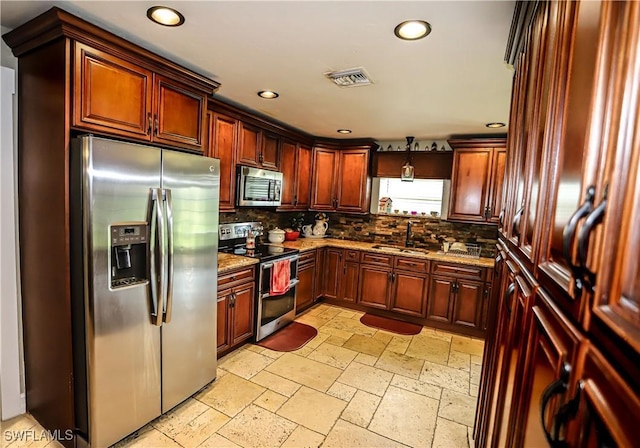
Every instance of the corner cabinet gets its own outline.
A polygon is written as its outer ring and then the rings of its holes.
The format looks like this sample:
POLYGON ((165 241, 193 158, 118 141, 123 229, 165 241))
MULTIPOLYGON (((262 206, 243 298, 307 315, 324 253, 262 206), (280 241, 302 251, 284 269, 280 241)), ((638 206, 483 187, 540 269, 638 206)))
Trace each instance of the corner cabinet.
POLYGON ((143 141, 179 147, 204 153, 206 132, 205 134, 206 91, 199 90, 117 56, 107 51, 100 50, 79 42, 74 42, 73 70, 74 76, 73 126, 77 128, 131 138, 143 141))
POLYGON ((371 181, 369 174, 369 161, 371 145, 341 145, 340 147, 323 144, 314 146, 313 153, 313 161, 314 173, 312 181, 310 209, 319 211, 355 213, 367 213, 369 208, 371 181))
POLYGON ((504 181, 506 154, 506 139, 478 139, 462 140, 448 140, 454 152, 449 212, 448 219, 457 221, 498 223, 503 206, 502 201, 502 189, 504 181))

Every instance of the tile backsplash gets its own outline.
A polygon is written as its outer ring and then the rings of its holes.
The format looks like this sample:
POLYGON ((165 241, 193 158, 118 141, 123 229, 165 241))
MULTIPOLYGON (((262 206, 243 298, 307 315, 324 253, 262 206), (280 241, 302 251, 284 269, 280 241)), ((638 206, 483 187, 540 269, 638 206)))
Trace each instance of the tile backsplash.
MULTIPOLYGON (((497 226, 493 225, 459 223, 446 221, 434 218, 374 215, 357 215, 337 213, 329 213, 329 228, 328 232, 332 237, 381 244, 405 245, 407 222, 412 222, 412 236, 411 240, 416 247, 434 251, 441 249, 444 241, 452 242, 475 243, 481 248, 481 257, 493 257, 495 253, 495 245, 497 241, 497 226)), ((264 208, 260 209, 248 208, 233 212, 220 214, 220 223, 252 221, 262 221, 266 231, 277 226, 283 228, 290 227, 290 220, 297 212, 276 212, 272 209, 264 208)), ((313 224, 315 212, 304 212, 305 223, 313 224)))

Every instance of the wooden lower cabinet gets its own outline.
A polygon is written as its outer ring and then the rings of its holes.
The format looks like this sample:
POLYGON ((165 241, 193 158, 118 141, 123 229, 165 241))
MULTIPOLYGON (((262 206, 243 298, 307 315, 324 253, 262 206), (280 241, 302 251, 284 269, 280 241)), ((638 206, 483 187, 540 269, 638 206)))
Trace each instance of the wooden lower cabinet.
POLYGON ((394 271, 393 284, 391 295, 390 310, 397 313, 423 318, 426 312, 428 285, 428 274, 419 274, 412 272, 394 271))
POLYGON ((358 296, 359 260, 359 252, 347 249, 327 248, 324 257, 324 278, 323 293, 324 297, 344 302, 355 303, 358 296))
POLYGON ((389 302, 391 290, 391 282, 392 268, 367 265, 360 265, 360 296, 358 302, 362 305, 385 310, 389 309, 389 302))
POLYGON ((488 298, 489 286, 483 282, 474 281, 449 277, 432 276, 430 286, 427 315, 427 319, 437 322, 445 323, 473 329, 482 330, 486 328, 486 316, 483 311, 488 298))
POLYGON ((316 298, 317 277, 316 250, 314 250, 301 255, 298 271, 298 278, 299 282, 296 288, 296 313, 303 311, 314 303, 316 298))
POLYGON ((218 292, 217 323, 217 349, 219 357, 234 349, 254 335, 255 329, 255 291, 254 268, 249 270, 245 268, 222 274, 218 279, 218 284, 222 286, 218 292))
POLYGON ((450 306, 452 299, 455 281, 455 279, 443 277, 432 276, 429 294, 429 301, 428 306, 427 319, 435 321, 450 323, 451 321, 450 306))

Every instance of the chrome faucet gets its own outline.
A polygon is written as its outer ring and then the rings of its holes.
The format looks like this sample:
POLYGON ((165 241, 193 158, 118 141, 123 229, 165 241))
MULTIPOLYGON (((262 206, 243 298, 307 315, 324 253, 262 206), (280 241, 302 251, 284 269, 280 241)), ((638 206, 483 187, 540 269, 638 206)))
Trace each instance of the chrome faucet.
POLYGON ((412 236, 412 223, 413 222, 409 221, 407 223, 407 227, 405 243, 405 247, 413 247, 415 243, 411 240, 412 236))

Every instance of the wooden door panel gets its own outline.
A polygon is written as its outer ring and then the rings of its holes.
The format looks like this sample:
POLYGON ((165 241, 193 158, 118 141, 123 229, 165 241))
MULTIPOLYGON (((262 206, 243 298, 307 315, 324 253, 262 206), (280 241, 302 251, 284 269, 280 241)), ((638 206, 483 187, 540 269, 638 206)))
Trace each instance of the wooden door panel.
POLYGON ((367 306, 380 309, 389 309, 389 299, 391 284, 391 269, 387 268, 367 265, 360 265, 360 287, 358 303, 367 306))
POLYGON ((435 321, 451 323, 451 314, 450 307, 453 294, 453 283, 456 281, 452 278, 440 277, 432 276, 429 289, 427 318, 435 321))
POLYGON ((339 169, 337 191, 337 207, 338 211, 351 212, 366 212, 369 206, 368 202, 369 190, 368 164, 369 156, 367 148, 360 150, 343 150, 339 152, 339 169))
POLYGON ((454 324, 475 328, 480 328, 480 322, 482 314, 482 308, 484 293, 484 283, 479 283, 462 280, 456 280, 456 288, 455 299, 452 318, 454 324))
POLYGON ((504 207, 503 202, 503 194, 506 160, 506 149, 501 149, 498 148, 494 149, 491 179, 491 187, 489 205, 491 214, 488 222, 499 223, 499 216, 504 207))
POLYGON ((240 133, 238 150, 236 159, 238 164, 250 166, 258 167, 258 163, 261 141, 261 132, 259 129, 245 123, 240 122, 240 133))
POLYGON ((294 206, 296 209, 305 210, 309 208, 310 204, 312 168, 313 152, 311 148, 307 146, 301 145, 298 147, 297 158, 297 164, 296 189, 294 197, 294 206))
POLYGON ((354 303, 358 300, 359 272, 359 264, 352 262, 344 262, 343 275, 341 279, 341 294, 340 298, 345 301, 354 303))
POLYGON ((324 272, 323 294, 326 298, 333 299, 337 299, 339 295, 340 279, 340 275, 342 275, 342 256, 343 250, 341 249, 328 248, 325 253, 324 260, 324 267, 322 272, 324 272))
POLYGON ((80 43, 75 43, 74 75, 78 81, 75 85, 74 98, 74 126, 96 130, 146 140, 150 140, 152 122, 151 121, 153 78, 152 72, 113 56, 80 43))
POLYGON ((484 210, 487 205, 488 187, 491 171, 492 149, 477 149, 456 149, 454 153, 454 163, 452 176, 449 219, 457 219, 469 221, 485 221, 484 210))
POLYGON ((295 204, 296 187, 297 179, 296 181, 297 161, 297 144, 283 140, 281 150, 281 155, 280 170, 283 175, 283 182, 281 192, 281 205, 279 209, 285 210, 294 208, 295 204))
POLYGON ((314 287, 316 274, 315 263, 314 263, 299 267, 298 278, 299 282, 296 288, 296 313, 297 313, 307 308, 314 303, 315 293, 314 287))
POLYGON ((315 290, 315 299, 318 300, 324 295, 325 271, 325 266, 326 248, 317 249, 316 261, 315 290))
POLYGON ((236 119, 219 114, 212 113, 209 136, 210 144, 210 157, 218 158, 220 161, 220 201, 219 203, 220 211, 230 211, 234 210, 235 204, 235 155, 237 143, 238 122, 236 119))
POLYGON ((262 148, 260 153, 258 162, 262 168, 273 170, 278 170, 279 156, 279 149, 280 145, 278 136, 264 132, 262 136, 262 148))
POLYGON ((154 100, 155 106, 154 119, 155 125, 153 141, 198 150, 204 152, 204 136, 203 127, 206 108, 206 98, 204 94, 195 92, 176 82, 158 75, 154 75, 154 100))
POLYGON ((228 310, 230 290, 226 290, 218 293, 217 310, 217 324, 216 328, 217 342, 217 351, 221 352, 230 347, 229 334, 229 329, 228 325, 229 321, 229 315, 228 310))
POLYGON ((254 326, 254 301, 255 287, 253 282, 233 289, 233 306, 232 310, 233 320, 233 326, 231 330, 231 344, 234 345, 253 336, 255 330, 254 326))
POLYGON ((428 286, 428 276, 409 272, 396 271, 394 274, 393 285, 391 297, 391 311, 413 316, 424 318, 426 313, 428 286))
POLYGON ((338 161, 338 156, 337 151, 332 149, 314 148, 313 156, 314 158, 313 163, 314 171, 312 185, 312 190, 311 209, 318 210, 335 210, 335 178, 337 174, 336 170, 338 161))

